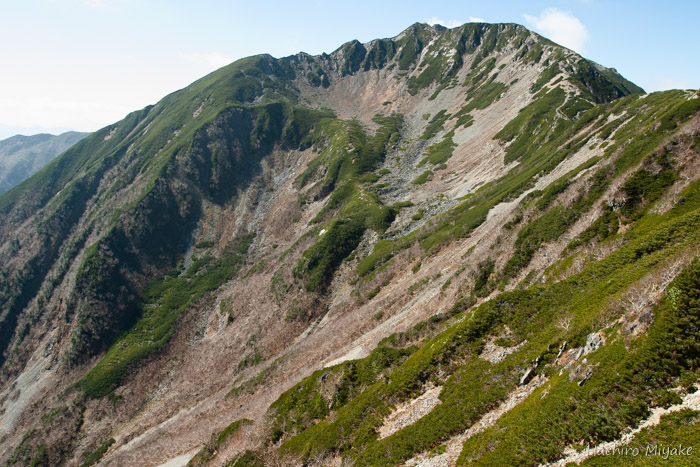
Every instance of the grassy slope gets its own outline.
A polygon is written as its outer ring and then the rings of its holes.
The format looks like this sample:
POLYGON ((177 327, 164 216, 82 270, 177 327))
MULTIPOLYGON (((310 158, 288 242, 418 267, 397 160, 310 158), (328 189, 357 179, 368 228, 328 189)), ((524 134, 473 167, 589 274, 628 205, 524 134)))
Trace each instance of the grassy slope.
MULTIPOLYGON (((282 128, 291 144, 309 130, 304 112, 294 112, 294 93, 289 80, 293 75, 289 64, 265 55, 240 60, 205 77, 182 90, 167 96, 158 104, 130 114, 122 121, 97 131, 74 146, 17 187, 0 196, 0 218, 7 221, 7 226, 18 225, 30 216, 36 214, 36 242, 39 246, 31 251, 25 264, 15 270, 4 268, 2 272, 3 281, 0 287, 0 304, 3 310, 0 320, 0 354, 11 344, 20 313, 39 292, 42 282, 62 253, 61 248, 68 244, 60 260, 67 264, 75 258, 95 223, 86 221, 88 228, 71 239, 75 225, 81 220, 93 218, 107 198, 142 176, 145 187, 130 205, 118 206, 111 214, 110 228, 101 240, 101 245, 117 245, 109 253, 120 260, 129 255, 127 250, 144 252, 157 258, 159 249, 166 245, 179 246, 196 210, 192 205, 185 208, 190 218, 158 219, 151 217, 147 225, 133 226, 147 211, 161 212, 163 217, 172 214, 174 199, 168 199, 167 182, 175 176, 176 156, 191 152, 194 135, 224 113, 233 109, 249 109, 250 118, 270 113, 266 103, 274 100, 288 102, 281 117, 286 123, 295 123, 293 128, 282 128), (110 187, 100 200, 94 198, 108 171, 122 163, 126 169, 118 178, 106 180, 110 187), (98 201, 91 212, 85 212, 90 201, 98 201), (150 251, 151 241, 160 237, 161 241, 150 251), (171 233, 181 238, 163 238, 171 233), (256 105, 250 105, 255 98, 260 98, 256 105)), ((81 324, 96 321, 92 316, 79 316, 80 324, 76 341, 82 346, 75 354, 95 352, 111 342, 114 336, 133 320, 131 304, 121 303, 127 310, 103 326, 84 330, 81 324)), ((91 263, 103 276, 90 278, 76 296, 97 298, 110 296, 109 284, 131 288, 109 260, 101 256, 98 248, 88 249, 81 271, 91 263)), ((251 137, 273 131, 263 125, 261 129, 254 125, 251 137)), ((175 257, 171 250, 166 257, 175 257)), ((120 301, 125 297, 112 297, 120 301)))
POLYGON ((222 258, 215 260, 210 256, 199 258, 185 271, 174 271, 165 277, 152 280, 147 288, 145 302, 142 306, 141 316, 134 326, 121 336, 110 349, 102 360, 83 377, 76 385, 91 397, 101 397, 111 392, 124 378, 130 368, 141 360, 164 346, 173 334, 177 320, 184 311, 208 292, 216 289, 235 275, 245 260, 245 256, 254 236, 249 235, 233 242, 226 250, 222 258))
MULTIPOLYGON (((356 457, 361 465, 392 465, 417 453, 438 445, 449 437, 462 431, 500 400, 514 387, 526 363, 544 357, 537 371, 551 377, 550 396, 541 403, 537 393, 529 399, 544 406, 536 410, 526 406, 501 419, 510 436, 515 426, 522 426, 526 433, 507 438, 518 445, 506 446, 505 441, 488 441, 488 435, 501 436, 502 431, 494 429, 472 439, 466 453, 479 452, 480 446, 504 446, 491 455, 497 465, 507 455, 524 456, 511 459, 517 464, 532 464, 556 458, 566 442, 601 440, 617 436, 626 425, 640 419, 646 412, 648 404, 668 396, 664 389, 684 377, 691 381, 698 362, 694 359, 693 328, 675 328, 677 310, 666 299, 656 313, 666 318, 658 318, 649 334, 635 341, 635 347, 651 349, 628 361, 620 357, 625 342, 619 329, 613 330, 618 337, 589 359, 594 363, 602 361, 604 365, 583 389, 557 374, 558 368, 545 366, 564 340, 572 346, 584 344, 586 334, 599 327, 600 317, 607 309, 608 303, 669 256, 682 254, 698 242, 697 226, 700 221, 700 187, 697 183, 685 193, 693 201, 631 232, 629 243, 606 259, 593 264, 579 274, 559 283, 506 293, 472 311, 465 320, 426 343, 404 363, 334 414, 286 442, 282 448, 306 455, 318 450, 337 450, 356 457), (444 382, 441 405, 415 424, 381 441, 377 441, 374 432, 393 404, 418 393, 423 382, 437 377, 442 371, 451 375, 444 382), (497 365, 476 358, 486 335, 498 333, 505 324, 513 331, 512 344, 528 340, 527 345, 497 365), (564 403, 561 410, 571 410, 567 404, 573 390, 582 411, 573 422, 572 432, 565 424, 544 430, 560 417, 556 403, 564 403), (653 384, 639 395, 638 388, 646 386, 635 376, 636 368, 646 368, 653 384), (571 327, 565 332, 557 326, 557 318, 565 314, 573 317, 571 327), (610 423, 600 424, 602 414, 609 414, 610 423), (547 441, 528 439, 546 433, 547 441), (530 414, 528 420, 515 419, 519 414, 530 414), (632 376, 617 375, 622 368, 632 376)), ((689 294, 689 307, 682 312, 692 322, 697 322, 699 310, 693 294, 697 291, 700 266, 696 263, 673 286, 683 294, 689 294)))
MULTIPOLYGON (((379 240, 371 254, 358 263, 357 273, 364 276, 387 261, 397 252, 419 241, 427 254, 455 238, 464 238, 485 220, 489 209, 501 202, 514 199, 531 187, 536 176, 549 172, 570 155, 580 149, 595 136, 604 137, 612 124, 620 125, 615 142, 606 149, 605 154, 608 159, 619 149, 624 148, 624 155, 617 159, 613 171, 609 174, 601 169, 600 184, 585 197, 576 209, 585 210, 601 195, 611 179, 639 161, 678 125, 672 120, 685 121, 700 105, 697 99, 688 100, 685 92, 675 91, 654 94, 644 99, 634 95, 622 99, 613 106, 599 105, 585 112, 578 120, 572 121, 556 118, 556 108, 564 103, 561 89, 556 87, 528 106, 496 136, 507 143, 506 160, 519 160, 520 164, 502 177, 484 186, 459 205, 440 216, 430 225, 396 240, 379 240), (606 120, 616 115, 620 121, 605 125, 606 120), (657 121, 668 122, 658 126, 657 121), (636 139, 628 145, 630 138, 636 139)), ((573 212, 566 222, 570 225, 577 213, 573 212)))
MULTIPOLYGON (((373 382, 366 382, 367 388, 355 397, 303 431, 292 427, 282 449, 305 457, 317 452, 336 451, 354 458, 361 465, 393 465, 418 453, 430 449, 463 430, 498 403, 515 385, 524 368, 541 356, 535 371, 549 377, 547 398, 540 390, 528 399, 528 403, 504 416, 497 426, 510 428, 505 432, 495 427, 469 440, 460 461, 500 465, 505 457, 515 464, 529 465, 556 459, 567 443, 608 441, 618 436, 623 428, 640 420, 652 405, 674 400, 667 388, 697 379, 697 324, 700 313, 695 295, 700 279, 700 265, 694 263, 667 290, 672 294, 656 306, 654 323, 648 334, 631 341, 616 325, 609 329, 608 344, 588 358, 592 364, 601 363, 585 386, 572 383, 550 362, 564 340, 571 346, 583 345, 587 334, 609 325, 625 310, 612 306, 626 289, 673 257, 684 255, 697 244, 700 219, 700 182, 695 182, 681 195, 685 201, 664 215, 654 215, 643 209, 624 237, 625 245, 603 260, 591 263, 580 273, 561 282, 535 286, 526 290, 504 293, 472 311, 467 318, 421 346, 406 361, 373 382), (420 421, 378 442, 375 431, 394 404, 417 394, 423 383, 431 379, 443 382, 442 403, 420 421), (512 344, 528 340, 526 345, 495 366, 476 357, 487 335, 497 335, 505 324, 515 334, 509 338, 512 344), (566 332, 556 324, 562 315, 572 319, 566 332), (568 417, 572 401, 579 407, 576 417, 568 417), (626 344, 637 350, 626 358, 626 344), (685 306, 677 305, 682 295, 685 306), (566 424, 551 421, 566 420, 566 424)), ((631 98, 607 112, 626 110, 630 118, 620 128, 618 141, 606 153, 611 165, 594 180, 603 188, 626 169, 651 156, 658 144, 697 109, 697 100, 688 101, 682 92, 649 96, 645 103, 631 98)), ((597 189, 570 208, 586 211, 603 191, 597 189)), ((539 206, 568 225, 567 217, 560 215, 562 208, 543 201, 539 206)), ((661 187, 649 186, 643 190, 653 198, 661 187)), ((528 224, 519 231, 526 237, 532 229, 528 224)), ((299 384, 315 386, 313 377, 299 384)), ((592 128, 598 131, 605 126, 593 123, 592 128)), ((587 123, 595 122, 594 118, 582 118, 587 123)))

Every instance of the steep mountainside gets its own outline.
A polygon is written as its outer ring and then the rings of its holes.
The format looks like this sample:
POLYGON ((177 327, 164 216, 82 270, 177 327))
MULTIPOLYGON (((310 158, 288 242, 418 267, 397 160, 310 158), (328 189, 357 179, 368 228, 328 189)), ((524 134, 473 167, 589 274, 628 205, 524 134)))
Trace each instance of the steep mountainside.
POLYGON ((471 23, 454 29, 415 24, 395 38, 345 44, 330 55, 258 56, 240 60, 87 137, 0 200, 0 446, 0 457, 10 465, 185 465, 525 465, 576 460, 627 465, 630 459, 582 449, 619 442, 627 428, 639 427, 631 442, 692 443, 697 440, 700 318, 700 228, 700 94, 686 90, 649 94, 615 73, 514 24, 471 23))
POLYGON ((14 187, 35 173, 53 159, 89 134, 71 131, 56 136, 47 134, 41 134, 30 136, 17 135, 7 139, 0 141, 0 194, 14 187))

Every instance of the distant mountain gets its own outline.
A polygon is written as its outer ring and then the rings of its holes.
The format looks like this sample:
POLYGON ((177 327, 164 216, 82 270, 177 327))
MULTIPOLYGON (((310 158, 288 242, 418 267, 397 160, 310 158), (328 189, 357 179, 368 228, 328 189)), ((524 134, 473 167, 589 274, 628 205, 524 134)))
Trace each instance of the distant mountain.
POLYGON ((686 446, 697 440, 700 358, 700 93, 676 90, 649 94, 616 73, 515 24, 472 23, 451 29, 416 23, 394 38, 344 44, 329 55, 254 56, 237 61, 83 139, 17 187, 0 196, 0 463, 11 465, 244 465, 327 466, 464 465, 529 466, 590 460, 591 465, 628 465, 636 459, 603 456, 597 448, 647 445, 686 446))
POLYGON ((35 173, 60 154, 90 134, 88 133, 70 131, 59 135, 40 134, 29 136, 17 135, 0 141, 0 194, 4 193, 35 173))

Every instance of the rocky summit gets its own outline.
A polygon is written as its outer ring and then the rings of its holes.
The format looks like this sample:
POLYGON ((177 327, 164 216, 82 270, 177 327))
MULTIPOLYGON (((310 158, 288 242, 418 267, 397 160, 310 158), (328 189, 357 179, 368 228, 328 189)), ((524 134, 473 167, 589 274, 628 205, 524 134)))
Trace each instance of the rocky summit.
POLYGON ((8 465, 156 466, 369 465, 627 465, 653 461, 645 447, 696 446, 675 456, 676 465, 698 465, 700 359, 700 93, 681 90, 648 94, 621 76, 516 24, 469 23, 452 29, 416 23, 394 38, 344 44, 330 55, 253 56, 235 62, 81 140, 33 176, 0 197, 0 460, 8 465), (607 455, 635 448, 639 455, 607 455))

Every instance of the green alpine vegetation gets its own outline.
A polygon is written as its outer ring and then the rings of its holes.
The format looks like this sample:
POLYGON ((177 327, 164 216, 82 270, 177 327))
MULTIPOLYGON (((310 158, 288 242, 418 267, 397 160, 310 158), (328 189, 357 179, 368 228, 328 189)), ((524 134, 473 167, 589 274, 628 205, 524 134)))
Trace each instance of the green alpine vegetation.
MULTIPOLYGON (((485 220, 489 209, 501 202, 515 199, 531 186, 534 176, 549 172, 570 155, 582 148, 589 139, 595 137, 606 120, 623 112, 626 124, 620 123, 614 143, 605 149, 605 155, 609 158, 618 151, 623 151, 610 167, 604 166, 597 170, 590 189, 577 200, 571 209, 556 208, 561 212, 549 214, 527 231, 522 231, 519 252, 509 268, 508 276, 527 265, 534 250, 544 242, 556 238, 567 229, 580 213, 590 208, 609 185, 611 179, 649 155, 679 122, 688 121, 687 107, 700 109, 700 100, 680 91, 669 91, 655 94, 643 99, 632 96, 619 100, 614 107, 597 106, 586 112, 576 121, 557 119, 553 130, 534 132, 520 127, 528 122, 535 127, 540 119, 554 119, 556 107, 550 107, 547 96, 524 108, 516 118, 507 124, 496 137, 510 142, 506 147, 506 160, 510 159, 514 148, 531 148, 519 165, 502 177, 483 186, 465 201, 438 217, 433 225, 395 240, 378 242, 373 252, 359 263, 357 273, 362 276, 384 263, 397 253, 418 241, 427 252, 453 239, 466 237, 485 220), (674 126, 655 125, 656 119, 671 118, 674 126), (534 242, 525 241, 524 236, 535 234, 534 242), (540 112, 543 104, 548 109, 546 113, 540 112), (546 237, 536 237, 539 229, 546 237), (677 113, 679 117, 668 117, 677 113)), ((572 177, 589 166, 586 162, 567 176, 572 177)), ((425 173, 413 182, 424 183, 430 174, 425 173)), ((551 196, 552 187, 546 196, 551 196)))
POLYGON ((426 157, 417 165, 420 167, 426 163, 430 163, 434 165, 439 165, 444 163, 452 156, 452 152, 456 145, 453 140, 454 130, 445 135, 444 139, 440 142, 430 146, 426 152, 426 157))
MULTIPOLYGON (((697 243, 697 227, 700 220, 700 186, 697 182, 684 191, 685 202, 649 223, 639 224, 628 232, 629 242, 614 253, 564 281, 504 293, 473 310, 456 324, 421 345, 409 358, 333 414, 287 440, 282 448, 306 457, 323 450, 336 450, 355 459, 359 465, 394 465, 446 441, 450 436, 460 433, 514 389, 524 369, 521 362, 535 362, 535 373, 548 379, 546 394, 539 390, 488 430, 467 440, 459 462, 500 466, 505 458, 509 464, 530 465, 556 460, 566 443, 596 443, 617 438, 625 427, 641 421, 653 406, 679 400, 668 390, 678 384, 689 389, 698 376, 698 323, 700 319, 700 262, 696 260, 668 286, 663 299, 654 307, 655 319, 647 334, 631 338, 615 320, 626 311, 621 307, 610 309, 609 301, 674 257, 682 256, 697 243), (428 380, 443 385, 440 404, 430 414, 385 439, 377 440, 376 430, 394 406, 418 394, 428 380), (571 349, 584 345, 588 334, 602 327, 608 335, 606 345, 588 357, 594 375, 582 385, 561 371, 554 357, 565 341, 571 349), (488 335, 497 336, 506 328, 512 332, 509 343, 528 343, 496 365, 478 357, 488 335), (563 327, 558 319, 565 315, 571 318, 569 326, 563 327), (572 415, 572 404, 579 409, 572 415), (635 350, 625 349, 631 344, 635 350)), ((301 382, 308 392, 318 386, 318 375, 301 382)), ((323 410, 310 416, 319 419, 328 408, 323 410)))
MULTIPOLYGON (((626 359, 618 355, 630 339, 615 321, 626 309, 619 306, 611 312, 609 301, 649 274, 667 265, 667 258, 682 257, 698 240, 695 231, 700 213, 698 182, 691 185, 680 196, 683 202, 664 215, 649 214, 647 209, 677 179, 670 150, 658 151, 658 144, 691 115, 682 110, 692 103, 697 112, 697 99, 688 100, 686 93, 672 92, 649 97, 641 107, 638 99, 628 99, 625 104, 636 117, 619 126, 620 142, 604 152, 611 162, 588 161, 548 187, 534 204, 542 214, 518 230, 516 253, 502 272, 506 279, 525 266, 542 243, 559 238, 583 212, 590 210, 613 180, 630 167, 640 167, 627 175, 621 189, 627 199, 618 213, 608 208, 591 229, 600 229, 601 222, 609 226, 611 213, 633 227, 624 235, 629 242, 606 258, 591 262, 582 272, 565 280, 516 292, 507 292, 471 311, 465 320, 427 342, 405 362, 335 412, 324 409, 312 416, 322 420, 298 434, 294 429, 281 449, 306 458, 325 451, 338 452, 362 465, 395 465, 421 452, 431 450, 466 428, 515 388, 524 368, 517 361, 535 361, 535 373, 550 379, 546 394, 540 389, 496 426, 466 442, 459 462, 500 465, 504 457, 514 464, 529 465, 556 460, 567 443, 597 443, 617 438, 626 427, 639 422, 656 405, 679 400, 668 391, 678 381, 689 391, 697 377, 697 335, 698 306, 694 297, 700 283, 699 262, 694 262, 666 290, 668 294, 655 308, 657 316, 648 333, 632 341, 641 350, 626 359), (572 347, 583 346, 587 335, 601 328, 610 328, 607 344, 590 358, 594 369, 598 361, 608 363, 583 384, 571 384, 571 377, 559 377, 554 351, 566 343, 572 347), (376 431, 393 406, 417 395, 427 380, 443 385, 442 402, 429 415, 387 438, 378 441, 376 431), (487 335, 497 336, 504 328, 512 332, 509 343, 529 343, 495 366, 477 358, 487 335), (594 164, 601 167, 591 175, 591 188, 575 197, 571 206, 553 203, 579 174, 594 164), (652 121, 681 109, 671 125, 653 125, 652 121), (573 420, 568 417, 573 399, 581 409, 573 420), (501 436, 505 427, 512 435, 504 440, 488 436, 501 436), (550 415, 563 422, 552 426, 550 415), (680 296, 690 297, 679 307, 680 296), (540 442, 544 432, 550 444, 540 442), (678 322, 687 322, 689 327, 678 327, 678 322), (562 325, 561 317, 566 315, 568 324, 562 325), (635 377, 642 367, 646 373, 635 377), (486 380, 490 389, 482 391, 486 380), (661 350, 670 345, 675 351, 661 350)), ((619 105, 606 113, 595 107, 573 125, 572 135, 588 129, 586 136, 555 139, 556 146, 542 148, 536 153, 545 155, 566 142, 564 149, 579 148, 603 126, 599 123, 622 111, 619 105)), ((485 263, 476 279, 474 295, 485 296, 494 263, 485 263)), ((476 195, 481 197, 502 183, 517 181, 512 173, 476 195)), ((454 304, 459 312, 473 302, 466 300, 454 304)), ((387 250, 380 240, 371 256, 387 250)), ((391 242, 405 248, 412 238, 391 242)), ((313 378, 306 380, 308 390, 319 385, 313 378)), ((434 235, 441 224, 426 230, 434 235)), ((425 241, 431 234, 412 237, 425 241)), ((479 206, 470 198, 464 205, 479 206)), ((443 223, 457 227, 464 222, 443 223)), ((601 235, 601 241, 616 233, 601 235)))
POLYGON ((99 397, 107 394, 123 381, 130 367, 165 345, 173 334, 176 322, 183 312, 206 293, 215 290, 233 276, 244 263, 246 254, 255 235, 251 234, 234 240, 224 251, 223 257, 217 260, 210 256, 205 256, 195 259, 186 271, 174 270, 164 277, 153 279, 147 287, 140 317, 133 327, 118 339, 99 363, 76 384, 88 397, 99 397))
POLYGON ((294 269, 294 276, 305 279, 305 288, 311 291, 320 291, 326 288, 335 271, 346 257, 355 250, 367 228, 381 233, 391 224, 397 212, 396 208, 384 205, 377 194, 367 190, 367 183, 372 183, 375 179, 366 177, 373 174, 385 157, 387 149, 397 141, 403 118, 399 114, 388 117, 377 116, 372 120, 380 126, 372 136, 368 136, 357 122, 328 121, 328 126, 316 135, 316 144, 323 144, 327 146, 298 180, 303 186, 313 174, 323 166, 326 174, 325 178, 317 183, 319 197, 331 193, 327 203, 315 219, 320 222, 331 211, 335 220, 325 223, 320 238, 306 250, 294 269))
POLYGON ((87 456, 81 465, 81 467, 89 467, 96 464, 103 456, 110 446, 114 444, 115 440, 111 438, 102 443, 91 453, 87 456))
POLYGON ((188 463, 188 467, 205 465, 215 458, 221 446, 232 436, 239 432, 245 426, 252 424, 251 420, 245 419, 241 419, 233 422, 217 434, 213 434, 211 441, 197 453, 188 463))

